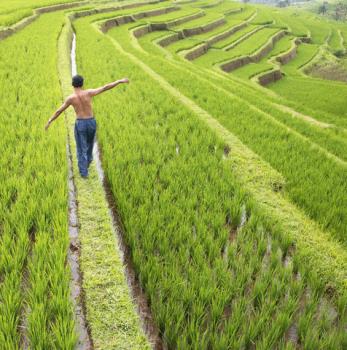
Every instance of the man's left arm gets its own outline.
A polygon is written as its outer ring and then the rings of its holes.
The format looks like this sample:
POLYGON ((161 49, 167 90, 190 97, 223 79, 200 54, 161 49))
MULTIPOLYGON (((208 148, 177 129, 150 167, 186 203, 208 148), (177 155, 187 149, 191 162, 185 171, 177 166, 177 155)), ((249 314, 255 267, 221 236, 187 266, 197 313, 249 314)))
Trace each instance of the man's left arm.
POLYGON ((64 102, 48 121, 46 125, 45 126, 45 130, 47 130, 52 122, 56 119, 71 105, 71 100, 69 96, 64 102))

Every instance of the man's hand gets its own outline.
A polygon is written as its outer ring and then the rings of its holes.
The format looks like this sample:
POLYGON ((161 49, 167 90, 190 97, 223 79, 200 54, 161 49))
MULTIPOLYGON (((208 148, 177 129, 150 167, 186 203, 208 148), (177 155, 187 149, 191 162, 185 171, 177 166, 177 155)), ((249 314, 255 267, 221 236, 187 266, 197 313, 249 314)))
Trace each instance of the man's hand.
POLYGON ((119 79, 119 83, 129 83, 129 79, 128 78, 124 78, 120 80, 119 79))

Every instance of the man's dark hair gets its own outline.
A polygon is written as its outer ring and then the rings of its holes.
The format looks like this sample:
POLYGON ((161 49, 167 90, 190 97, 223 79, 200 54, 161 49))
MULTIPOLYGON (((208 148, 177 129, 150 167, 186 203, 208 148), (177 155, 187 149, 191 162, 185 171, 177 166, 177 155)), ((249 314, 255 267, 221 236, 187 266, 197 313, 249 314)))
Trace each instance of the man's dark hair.
POLYGON ((82 87, 84 82, 84 78, 83 77, 79 75, 75 75, 74 77, 73 75, 72 82, 72 86, 76 88, 82 87))

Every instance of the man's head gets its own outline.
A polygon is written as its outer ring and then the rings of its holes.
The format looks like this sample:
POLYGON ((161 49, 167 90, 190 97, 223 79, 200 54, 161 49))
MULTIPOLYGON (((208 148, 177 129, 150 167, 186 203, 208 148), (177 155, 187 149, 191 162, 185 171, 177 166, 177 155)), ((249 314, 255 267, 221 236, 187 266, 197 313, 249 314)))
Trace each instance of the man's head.
POLYGON ((82 87, 84 82, 84 78, 83 77, 79 75, 75 75, 74 77, 73 75, 72 81, 72 85, 74 88, 78 88, 82 87))

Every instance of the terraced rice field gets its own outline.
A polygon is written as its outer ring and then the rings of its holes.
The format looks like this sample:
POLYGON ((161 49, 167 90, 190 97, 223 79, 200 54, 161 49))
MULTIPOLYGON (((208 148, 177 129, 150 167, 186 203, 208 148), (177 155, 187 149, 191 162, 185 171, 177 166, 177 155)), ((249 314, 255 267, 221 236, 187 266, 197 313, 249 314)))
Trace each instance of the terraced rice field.
POLYGON ((307 72, 311 64, 345 49, 347 25, 326 20, 297 8, 281 9, 229 1, 19 1, 4 0, 0 6, 0 80, 2 84, 0 104, 1 134, 0 181, 0 349, 322 349, 341 350, 347 348, 347 118, 345 105, 346 83, 310 77, 307 72), (97 139, 88 180, 79 177, 74 138, 75 113, 70 108, 45 132, 44 125, 51 114, 72 91, 71 78, 77 72, 84 76, 87 89, 127 76, 131 82, 95 98, 94 110, 98 126, 97 139))

